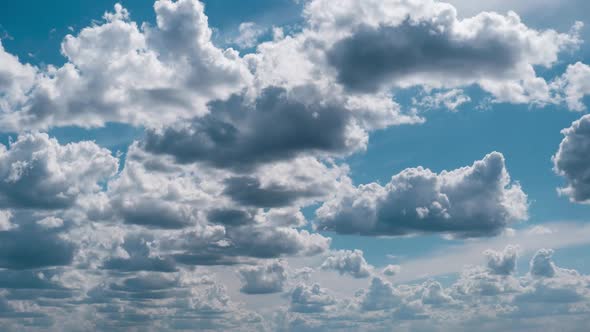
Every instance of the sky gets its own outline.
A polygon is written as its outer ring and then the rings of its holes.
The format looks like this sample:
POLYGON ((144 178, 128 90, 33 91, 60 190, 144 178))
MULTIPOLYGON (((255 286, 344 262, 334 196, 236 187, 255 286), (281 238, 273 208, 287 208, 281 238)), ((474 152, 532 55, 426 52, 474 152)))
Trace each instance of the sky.
POLYGON ((371 0, 238 0, 78 1, 7 2, 0 7, 0 327, 4 331, 472 331, 584 331, 590 322, 590 115, 586 115, 590 99, 589 2, 578 0, 555 1, 371 0))

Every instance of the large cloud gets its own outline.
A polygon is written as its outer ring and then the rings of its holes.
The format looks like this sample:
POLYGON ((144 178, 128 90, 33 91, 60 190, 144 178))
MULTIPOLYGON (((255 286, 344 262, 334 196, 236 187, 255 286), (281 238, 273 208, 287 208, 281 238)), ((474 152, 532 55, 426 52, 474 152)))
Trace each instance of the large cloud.
POLYGON ((387 1, 369 1, 347 0, 336 4, 326 0, 317 0, 306 3, 305 10, 306 25, 301 33, 259 45, 257 54, 245 56, 254 69, 256 79, 264 84, 278 84, 282 86, 293 86, 313 82, 330 94, 343 93, 338 89, 343 86, 347 93, 362 94, 393 89, 420 86, 450 89, 475 84, 492 95, 495 100, 516 103, 554 103, 548 83, 534 72, 537 66, 551 67, 557 62, 560 52, 577 47, 581 42, 578 33, 582 23, 575 23, 571 33, 559 33, 553 30, 540 31, 527 27, 513 11, 503 15, 485 12, 470 18, 459 19, 454 7, 446 3, 428 0, 418 1, 391 0, 387 1), (296 63, 298 70, 293 70, 291 63, 296 63))
POLYGON ((526 219, 528 206, 527 197, 518 183, 511 183, 502 154, 494 152, 470 166, 451 171, 444 171, 438 174, 422 167, 407 169, 392 177, 391 181, 385 186, 373 183, 355 187, 351 185, 335 194, 316 211, 316 222, 319 229, 348 234, 377 235, 400 235, 416 233, 441 232, 464 237, 491 236, 500 233, 511 221, 526 219))
POLYGON ((68 61, 59 68, 51 66, 44 70, 36 69, 37 78, 32 82, 32 66, 18 64, 18 60, 0 50, 0 54, 10 62, 2 61, 2 68, 9 65, 10 71, 0 69, 0 91, 9 96, 0 98, 3 111, 0 121, 0 128, 7 130, 17 130, 25 128, 44 128, 53 126, 74 125, 85 127, 99 126, 109 121, 155 125, 206 112, 205 103, 209 100, 226 96, 239 89, 250 80, 250 74, 235 50, 220 50, 211 43, 211 33, 202 3, 196 0, 160 0, 154 4, 157 26, 150 26, 145 24, 140 27, 134 22, 129 21, 129 12, 120 5, 116 4, 114 13, 106 13, 102 23, 84 29, 76 36, 69 35, 63 40, 61 49, 68 61))
POLYGON ((321 153, 342 154, 364 147, 367 140, 366 134, 353 119, 351 112, 338 105, 309 104, 292 97, 284 88, 268 88, 253 102, 245 100, 243 96, 235 96, 223 102, 216 102, 210 105, 212 111, 208 116, 194 119, 191 123, 183 123, 160 130, 149 130, 145 142, 145 150, 171 155, 181 162, 205 161, 219 167, 247 167, 253 164, 291 158, 303 153, 321 153))
MULTIPOLYGON (((551 67, 558 60, 559 52, 579 46, 578 23, 570 33, 559 33, 552 30, 538 31, 525 26, 516 14, 482 13, 467 19, 459 19, 452 5, 428 0, 416 2, 399 0, 377 1, 347 0, 338 5, 322 0, 311 1, 305 5, 304 28, 301 32, 260 44, 255 53, 241 57, 236 50, 218 48, 211 42, 212 32, 202 3, 196 0, 158 0, 154 5, 156 25, 138 24, 130 20, 129 12, 118 3, 98 24, 82 29, 77 36, 67 35, 60 48, 68 61, 60 67, 37 68, 20 62, 17 58, 1 49, 0 85, 2 113, 0 117, 0 128, 7 130, 35 129, 69 125, 87 127, 100 126, 113 121, 155 127, 208 114, 208 102, 222 100, 245 89, 250 98, 273 86, 289 90, 313 85, 323 99, 328 97, 337 99, 341 107, 354 111, 356 120, 366 129, 421 121, 417 116, 401 112, 388 90, 392 88, 418 86, 452 88, 476 84, 493 95, 496 100, 520 103, 548 103, 554 101, 545 80, 535 74, 535 66, 551 67), (373 104, 358 107, 359 98, 373 104)), ((310 93, 300 93, 299 101, 310 100, 310 93)), ((347 124, 345 112, 339 121, 347 124)))
POLYGON ((564 177, 567 181, 567 186, 559 191, 568 196, 572 201, 583 203, 590 201, 590 116, 586 115, 572 123, 571 127, 562 130, 562 134, 565 136, 561 143, 557 152, 553 157, 554 167, 555 172, 564 177))
POLYGON ((114 175, 118 167, 118 160, 107 150, 90 141, 60 145, 56 139, 51 138, 46 134, 32 133, 20 135, 16 141, 10 143, 8 147, 0 146, 0 204, 5 207, 44 209, 52 209, 68 207, 75 203, 79 196, 99 191, 102 183, 114 175))

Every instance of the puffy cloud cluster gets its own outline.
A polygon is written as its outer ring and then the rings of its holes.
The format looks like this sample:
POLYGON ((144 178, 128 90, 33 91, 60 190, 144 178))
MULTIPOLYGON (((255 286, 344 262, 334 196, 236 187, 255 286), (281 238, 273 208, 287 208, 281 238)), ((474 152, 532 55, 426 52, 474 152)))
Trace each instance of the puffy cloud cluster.
POLYGON ((567 182, 567 186, 560 189, 560 193, 567 195, 572 201, 583 203, 590 201, 590 116, 586 115, 572 123, 571 127, 562 130, 562 134, 565 136, 559 146, 557 153, 553 156, 554 168, 555 172, 564 177, 567 182))
MULTIPOLYGON (((487 332, 504 328, 513 328, 515 323, 523 328, 534 328, 545 315, 570 315, 573 325, 563 324, 560 328, 575 329, 588 312, 590 303, 589 278, 575 271, 557 267, 551 258, 552 250, 540 249, 531 260, 529 273, 519 277, 514 269, 507 268, 517 255, 515 246, 509 246, 499 252, 488 250, 485 254, 488 258, 488 267, 469 267, 448 288, 431 279, 421 283, 395 285, 377 276, 372 278, 367 288, 358 291, 353 298, 332 298, 327 295, 329 291, 317 285, 312 286, 320 310, 293 310, 295 301, 291 299, 291 313, 281 323, 285 325, 287 330, 296 330, 302 326, 313 327, 319 331, 334 329, 358 329, 376 331, 386 328, 439 330, 444 331, 469 329, 476 326, 487 332), (549 265, 554 273, 547 273, 549 265)), ((310 287, 297 286, 293 294, 310 293, 310 287)))
POLYGON ((469 18, 459 18, 453 6, 439 1, 367 1, 347 0, 337 4, 322 0, 307 2, 305 9, 306 26, 301 33, 259 45, 257 54, 248 55, 245 59, 254 64, 256 79, 266 84, 300 85, 312 81, 333 93, 340 89, 353 94, 372 94, 393 89, 417 86, 452 89, 475 84, 492 95, 496 101, 541 104, 554 102, 549 84, 535 73, 535 66, 550 67, 555 64, 561 52, 577 48, 580 43, 579 31, 583 24, 577 21, 569 33, 559 33, 553 30, 540 31, 527 27, 514 11, 504 15, 491 12, 484 12, 469 18), (289 65, 293 63, 297 64, 297 72, 289 65))
POLYGON ((356 187, 350 185, 331 197, 316 211, 317 225, 319 229, 348 234, 377 235, 401 235, 414 233, 443 232, 462 237, 488 236, 497 234, 512 221, 526 219, 528 207, 527 197, 518 183, 512 183, 506 169, 503 155, 495 151, 469 166, 450 171, 444 171, 438 174, 422 167, 407 169, 392 177, 391 181, 383 187, 376 182, 356 187))

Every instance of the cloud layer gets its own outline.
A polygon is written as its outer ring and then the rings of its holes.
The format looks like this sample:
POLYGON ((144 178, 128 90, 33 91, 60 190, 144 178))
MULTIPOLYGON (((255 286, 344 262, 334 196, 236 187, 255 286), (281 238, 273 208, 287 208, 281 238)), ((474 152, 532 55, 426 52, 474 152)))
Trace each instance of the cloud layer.
MULTIPOLYGON (((419 164, 393 175, 388 183, 353 184, 357 174, 351 156, 369 149, 371 134, 396 126, 417 126, 428 120, 426 110, 457 111, 472 102, 524 104, 534 108, 550 105, 584 112, 584 99, 590 92, 590 67, 579 61, 552 78, 565 53, 575 51, 581 44, 582 22, 571 22, 571 31, 539 30, 526 25, 516 13, 483 12, 471 17, 460 16, 452 5, 432 0, 312 0, 304 2, 300 19, 295 26, 269 28, 257 22, 235 23, 240 36, 228 42, 248 54, 214 44, 216 29, 210 26, 203 2, 196 0, 158 0, 153 4, 155 22, 135 22, 130 12, 120 4, 87 27, 65 37, 61 43, 64 65, 31 65, 9 52, 0 41, 0 132, 10 135, 0 147, 0 330, 109 331, 228 330, 251 331, 414 330, 502 330, 506 328, 557 328, 550 320, 558 316, 571 316, 572 329, 587 325, 590 305, 589 276, 556 265, 551 248, 536 251, 524 275, 518 244, 483 252, 484 266, 467 266, 459 276, 402 283, 397 280, 406 268, 401 264, 374 265, 372 252, 355 248, 354 235, 369 237, 434 236, 457 242, 512 233, 511 225, 529 218, 529 198, 520 183, 510 177, 503 153, 492 152, 468 166, 437 173, 419 164), (52 136, 67 126, 81 136, 90 136, 88 129, 114 123, 145 132, 119 151, 106 149, 90 137, 65 144, 52 136)), ((560 192, 576 203, 590 202, 590 117, 585 115, 561 132, 565 136, 553 158, 555 172, 567 180, 560 192)))

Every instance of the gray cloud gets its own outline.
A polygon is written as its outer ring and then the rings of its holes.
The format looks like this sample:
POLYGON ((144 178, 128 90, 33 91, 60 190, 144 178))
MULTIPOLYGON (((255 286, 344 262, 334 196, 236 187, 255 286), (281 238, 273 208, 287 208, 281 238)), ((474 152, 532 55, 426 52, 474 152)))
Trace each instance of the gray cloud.
POLYGON ((531 275, 538 277, 551 277, 555 276, 556 272, 556 267, 552 260, 553 250, 549 249, 541 249, 535 254, 530 263, 530 271, 531 275))
POLYGON ((400 81, 409 77, 425 75, 442 78, 446 76, 463 77, 468 80, 487 79, 500 79, 505 76, 519 64, 521 50, 515 47, 512 42, 501 35, 478 33, 474 37, 462 39, 456 35, 450 26, 442 27, 438 23, 424 22, 413 22, 408 19, 398 26, 380 26, 376 28, 362 26, 349 37, 337 42, 327 53, 328 62, 338 71, 337 80, 349 89, 370 92, 377 90, 384 84, 391 81, 400 81))
POLYGON ((291 205, 295 201, 300 198, 311 198, 321 196, 323 193, 320 187, 315 191, 299 191, 283 186, 274 184, 268 187, 262 188, 260 182, 257 178, 249 177, 234 177, 226 180, 224 193, 233 199, 237 203, 247 206, 266 207, 278 207, 291 205))
POLYGON ((361 143, 354 141, 349 132, 354 124, 350 112, 337 105, 310 105, 290 97, 285 89, 273 87, 265 89, 253 103, 245 100, 243 95, 234 95, 226 101, 218 101, 210 103, 211 113, 203 117, 194 119, 189 123, 182 123, 159 130, 147 130, 144 147, 149 152, 174 156, 178 162, 185 163, 199 161, 226 168, 246 168, 256 164, 292 158, 302 153, 322 153, 342 154, 358 148, 361 143))

